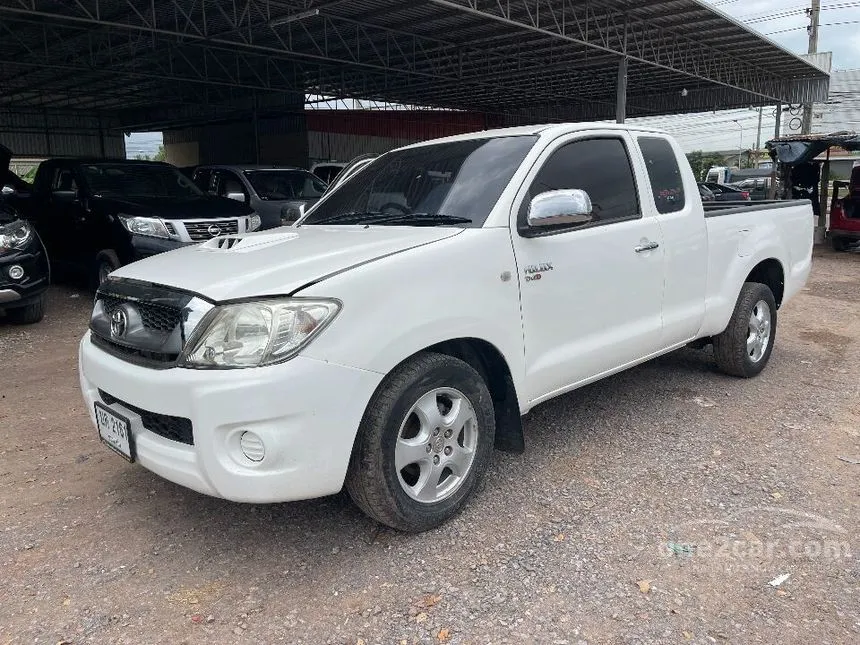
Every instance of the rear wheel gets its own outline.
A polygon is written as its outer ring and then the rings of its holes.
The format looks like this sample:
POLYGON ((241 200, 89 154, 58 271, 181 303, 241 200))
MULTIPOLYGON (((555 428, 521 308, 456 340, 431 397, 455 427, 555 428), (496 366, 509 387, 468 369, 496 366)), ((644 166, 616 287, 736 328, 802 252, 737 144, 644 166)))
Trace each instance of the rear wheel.
POLYGON ((480 375, 467 363, 446 355, 427 353, 418 355, 397 368, 388 376, 371 401, 362 421, 346 480, 346 487, 354 502, 368 515, 382 523, 402 531, 421 532, 438 526, 458 513, 472 494, 488 464, 494 442, 495 424, 492 401, 487 387, 480 375))
POLYGON ((769 287, 760 283, 747 282, 743 285, 733 314, 725 331, 713 338, 714 353, 718 367, 727 374, 744 378, 749 378, 757 375, 763 370, 770 358, 775 338, 777 322, 777 309, 774 296, 769 287))
POLYGON ((33 324, 39 322, 43 319, 46 305, 46 294, 41 294, 37 301, 23 307, 7 310, 6 315, 8 320, 14 324, 33 324))
POLYGON ((845 251, 849 245, 846 239, 838 236, 831 236, 831 245, 834 251, 845 251))

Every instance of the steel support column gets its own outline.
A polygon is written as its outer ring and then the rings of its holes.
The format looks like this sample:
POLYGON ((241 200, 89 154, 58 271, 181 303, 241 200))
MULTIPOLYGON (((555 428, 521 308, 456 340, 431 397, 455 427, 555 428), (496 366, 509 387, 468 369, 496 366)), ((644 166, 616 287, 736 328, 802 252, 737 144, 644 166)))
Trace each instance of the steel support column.
POLYGON ((618 69, 616 89, 616 123, 623 124, 626 120, 627 89, 628 58, 625 56, 620 59, 618 69))

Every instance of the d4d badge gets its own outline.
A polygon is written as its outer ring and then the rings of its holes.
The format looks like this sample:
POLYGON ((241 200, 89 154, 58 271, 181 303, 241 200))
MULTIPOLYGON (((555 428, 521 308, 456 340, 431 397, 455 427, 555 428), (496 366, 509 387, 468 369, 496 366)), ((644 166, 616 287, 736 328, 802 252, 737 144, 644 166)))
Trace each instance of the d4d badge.
POLYGON ((537 264, 527 265, 524 270, 526 282, 541 280, 543 272, 553 271, 553 263, 547 262, 537 264))

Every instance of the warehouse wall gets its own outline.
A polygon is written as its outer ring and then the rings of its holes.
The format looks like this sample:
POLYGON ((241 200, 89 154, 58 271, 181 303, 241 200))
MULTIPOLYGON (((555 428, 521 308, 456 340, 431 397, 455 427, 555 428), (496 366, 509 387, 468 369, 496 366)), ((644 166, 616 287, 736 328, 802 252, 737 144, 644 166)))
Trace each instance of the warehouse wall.
POLYGON ((306 166, 308 162, 308 144, 304 114, 288 114, 258 118, 256 128, 252 118, 224 123, 210 124, 174 130, 164 130, 163 137, 167 161, 176 165, 216 164, 221 163, 255 163, 306 166))
POLYGON ((42 158, 64 156, 79 156, 125 158, 125 146, 118 120, 110 116, 72 110, 45 110, 0 108, 0 143, 11 149, 15 157, 42 158))

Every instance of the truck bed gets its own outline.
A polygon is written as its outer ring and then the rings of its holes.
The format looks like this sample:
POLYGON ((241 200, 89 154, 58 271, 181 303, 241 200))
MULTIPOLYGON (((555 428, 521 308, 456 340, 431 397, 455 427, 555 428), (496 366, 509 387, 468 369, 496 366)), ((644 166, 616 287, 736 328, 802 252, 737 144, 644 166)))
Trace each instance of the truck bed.
POLYGON ((740 201, 718 202, 703 202, 704 209, 706 218, 741 213, 751 212, 759 210, 771 210, 783 208, 788 208, 808 204, 811 206, 810 200, 761 200, 759 201, 740 201))

